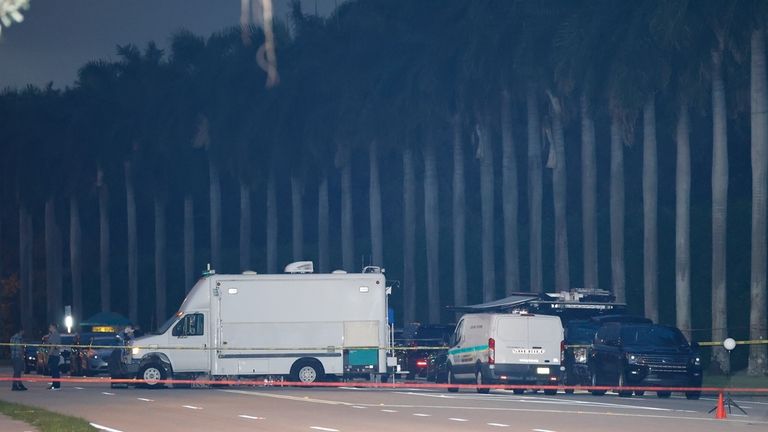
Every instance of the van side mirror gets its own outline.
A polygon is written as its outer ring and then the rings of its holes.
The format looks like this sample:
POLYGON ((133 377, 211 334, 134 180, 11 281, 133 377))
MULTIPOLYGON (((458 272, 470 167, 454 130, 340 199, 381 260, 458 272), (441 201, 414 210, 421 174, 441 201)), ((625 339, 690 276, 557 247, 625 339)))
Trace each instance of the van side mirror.
POLYGON ((448 341, 449 346, 454 346, 456 343, 456 338, 455 334, 451 334, 448 341))

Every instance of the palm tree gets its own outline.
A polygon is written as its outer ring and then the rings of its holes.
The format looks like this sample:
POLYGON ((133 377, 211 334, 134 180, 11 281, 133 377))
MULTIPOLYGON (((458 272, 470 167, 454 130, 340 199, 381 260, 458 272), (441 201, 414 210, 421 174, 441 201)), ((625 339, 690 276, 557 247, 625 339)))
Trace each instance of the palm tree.
POLYGON ((440 294, 439 271, 439 212, 438 177, 435 144, 432 137, 427 137, 423 152, 424 156, 424 205, 427 257, 427 283, 428 305, 428 317, 430 323, 440 323, 440 294))
POLYGON ((460 114, 455 113, 451 119, 452 133, 453 175, 452 189, 453 193, 452 202, 453 252, 453 270, 454 304, 458 306, 467 304, 466 248, 465 241, 466 226, 465 205, 465 171, 463 123, 460 114))
MULTIPOLYGON (((765 34, 762 25, 758 25, 751 33, 750 82, 752 189, 751 280, 750 299, 750 340, 768 340, 767 306, 766 281, 766 195, 768 188, 768 87, 766 80, 765 34)), ((768 370, 768 344, 755 344, 750 346, 748 374, 752 376, 763 376, 768 370)))
POLYGON ((610 134, 611 161, 610 166, 610 192, 609 205, 610 209, 611 269, 611 285, 616 301, 622 303, 626 301, 626 287, 624 253, 624 232, 625 200, 624 177, 624 138, 624 129, 618 107, 619 103, 612 98, 610 102, 611 109, 610 134))
POLYGON ((100 292, 100 304, 102 312, 106 312, 111 310, 111 296, 110 247, 110 226, 109 203, 109 191, 105 180, 104 169, 100 164, 97 169, 96 178, 96 184, 98 192, 99 224, 100 229, 99 240, 99 258, 100 292))
POLYGON ((683 330, 691 341, 690 280, 690 202, 691 170, 689 132, 689 122, 688 103, 686 97, 682 95, 680 103, 676 132, 677 153, 676 168, 676 242, 676 270, 676 285, 677 327, 683 330))
POLYGON ((592 108, 589 97, 585 90, 580 97, 581 131, 581 168, 582 180, 581 185, 582 207, 583 254, 584 288, 598 288, 597 229, 596 215, 597 169, 595 146, 595 131, 592 108))
POLYGON ((415 238, 416 234, 415 223, 415 172, 413 150, 410 146, 404 148, 402 153, 403 173, 403 252, 403 261, 404 265, 403 276, 403 295, 404 315, 403 322, 406 323, 414 322, 416 317, 416 286, 414 262, 415 252, 415 238))
POLYGON ((528 162, 529 216, 529 234, 530 288, 531 292, 543 292, 542 233, 542 203, 543 202, 541 136, 539 105, 535 87, 531 86, 528 87, 526 95, 528 144, 527 148, 528 162))
POLYGON ((496 285, 495 279, 494 226, 494 184, 493 147, 490 134, 489 122, 485 114, 479 114, 476 126, 478 145, 476 154, 480 167, 481 226, 481 239, 483 283, 483 301, 488 302, 496 299, 495 291, 496 285))
POLYGON ((369 199, 371 239, 372 261, 373 265, 381 266, 385 263, 383 254, 384 246, 381 195, 381 185, 379 169, 379 144, 375 139, 371 144, 369 150, 369 199))
POLYGON ((504 88, 501 93, 501 111, 502 165, 502 176, 504 228, 505 274, 506 296, 519 291, 519 258, 518 235, 518 187, 517 160, 513 136, 511 108, 511 95, 508 89, 504 88))
POLYGON ((303 207, 302 202, 304 186, 302 179, 298 175, 296 172, 291 177, 292 219, 293 247, 293 261, 299 261, 304 259, 303 244, 304 244, 303 225, 303 207))
POLYGON ((341 235, 342 257, 342 266, 345 271, 353 271, 355 267, 354 236, 353 200, 352 193, 352 165, 349 145, 339 141, 336 158, 336 167, 340 170, 341 196, 341 235))
POLYGON ((658 175, 656 141, 656 130, 655 101, 652 95, 646 102, 643 109, 643 199, 644 277, 644 287, 645 299, 644 308, 646 316, 657 323, 659 317, 658 306, 658 236, 657 231, 658 175))
POLYGON ((70 252, 70 271, 72 282, 72 312, 74 317, 83 317, 83 290, 82 267, 82 233, 78 198, 74 194, 70 196, 69 208, 70 210, 69 248, 70 252))
POLYGON ((555 224, 555 287, 558 292, 570 290, 569 261, 567 226, 567 204, 565 143, 562 120, 563 115, 561 102, 559 98, 548 92, 551 105, 551 143, 550 156, 547 166, 552 169, 553 197, 554 202, 555 224))

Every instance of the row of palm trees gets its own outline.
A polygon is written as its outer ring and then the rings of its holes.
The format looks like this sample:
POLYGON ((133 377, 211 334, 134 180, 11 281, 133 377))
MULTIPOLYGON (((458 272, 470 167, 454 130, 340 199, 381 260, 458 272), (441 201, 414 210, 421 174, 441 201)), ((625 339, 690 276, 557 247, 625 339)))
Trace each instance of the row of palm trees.
MULTIPOLYGON (((541 1, 537 2, 360 0, 344 3, 328 19, 304 14, 296 3, 289 26, 275 26, 280 85, 267 87, 267 75, 259 66, 263 36, 257 29, 223 31, 205 39, 184 31, 173 36, 168 54, 152 44, 142 51, 131 45, 118 47, 118 60, 87 63, 72 88, 7 90, 0 99, 7 153, 2 162, 4 202, 15 202, 22 321, 34 319, 35 218, 44 215, 46 316, 53 320, 62 310, 66 282, 76 314, 94 297, 100 310, 124 309, 133 321, 160 322, 184 293, 168 286, 179 273, 187 290, 204 261, 217 269, 278 271, 278 261, 313 258, 322 273, 338 267, 355 272, 363 262, 389 266, 391 276, 400 279, 403 296, 395 301, 403 321, 451 319, 442 306, 492 300, 517 291, 567 290, 575 286, 612 289, 616 297, 655 320, 671 320, 661 314, 668 291, 660 289, 660 252, 674 248, 674 323, 692 336, 692 315, 710 315, 712 340, 729 336, 728 302, 735 297, 749 305, 749 339, 767 339, 765 202, 768 129, 765 58, 766 3, 758 1, 541 1), (748 123, 751 134, 751 250, 740 247, 733 260, 751 256, 749 293, 727 285, 738 277, 726 274, 729 197, 729 149, 747 142, 729 143, 728 124, 748 123), (691 230, 710 218, 691 217, 691 192, 699 182, 711 184, 711 309, 692 293, 691 230), (641 141, 642 218, 626 220, 626 190, 634 191, 634 177, 626 181, 624 157, 633 141, 641 141), (674 241, 659 242, 659 184, 674 187, 674 241), (625 253, 641 245, 625 245, 625 232, 637 225, 642 227, 642 287, 628 280, 625 253), (691 146, 691 138, 712 141, 711 169, 693 179, 691 166, 704 147, 691 146), (98 271, 84 269, 83 242, 98 246, 98 271), (116 255, 125 262, 125 282, 113 288, 116 255), (660 178, 659 165, 675 154, 674 174, 660 178), (68 208, 68 240, 60 227, 63 202, 68 208), (166 242, 178 231, 180 255, 166 242), (167 273, 168 261, 177 257, 180 272, 167 273), (83 282, 97 274, 98 295, 83 282), (83 225, 80 211, 92 207, 93 216, 83 225), (209 228, 200 247, 200 220, 209 228), (712 136, 700 130, 702 111, 712 136), (124 227, 116 241, 113 217, 124 227), (600 237, 608 237, 608 247, 599 249, 600 237)), ((766 344, 750 345, 748 372, 766 373, 766 344)), ((713 349, 713 365, 726 373, 731 368, 725 350, 713 349)))

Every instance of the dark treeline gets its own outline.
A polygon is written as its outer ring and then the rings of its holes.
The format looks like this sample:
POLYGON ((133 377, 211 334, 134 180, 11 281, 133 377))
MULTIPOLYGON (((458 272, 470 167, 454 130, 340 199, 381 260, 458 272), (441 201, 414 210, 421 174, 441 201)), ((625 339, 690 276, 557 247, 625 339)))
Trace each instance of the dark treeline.
MULTIPOLYGON (((289 23, 275 25, 279 84, 270 87, 260 64, 263 35, 259 29, 231 29, 203 38, 184 31, 173 35, 167 52, 155 47, 118 46, 116 60, 84 64, 73 87, 8 89, 0 95, 2 202, 0 225, 4 318, 34 328, 61 317, 64 305, 71 304, 79 320, 101 310, 115 310, 150 328, 171 314, 208 262, 219 272, 280 272, 289 261, 313 260, 317 271, 358 271, 367 264, 384 266, 390 279, 400 280, 392 299, 399 324, 412 321, 447 322, 456 318, 443 306, 493 300, 518 291, 561 291, 576 287, 609 289, 634 312, 680 327, 695 340, 766 339, 766 168, 768 164, 768 101, 765 54, 766 1, 562 1, 360 0, 344 3, 327 19, 303 13, 296 4, 289 23)), ((766 374, 766 345, 753 345, 733 362, 754 374, 766 374)), ((727 371, 732 367, 723 349, 712 349, 712 369, 727 371)))

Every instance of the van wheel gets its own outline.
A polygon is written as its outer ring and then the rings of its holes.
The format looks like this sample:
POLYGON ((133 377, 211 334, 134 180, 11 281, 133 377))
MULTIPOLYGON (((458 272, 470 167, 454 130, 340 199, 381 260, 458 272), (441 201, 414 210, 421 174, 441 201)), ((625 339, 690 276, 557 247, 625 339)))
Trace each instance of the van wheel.
POLYGON ((455 393, 459 391, 459 387, 451 387, 450 385, 455 383, 455 377, 453 373, 451 368, 449 367, 447 371, 447 384, 449 385, 447 388, 448 392, 455 393))
POLYGON ((308 384, 322 381, 324 377, 324 371, 322 365, 317 360, 311 359, 313 360, 300 360, 295 363, 292 369, 291 376, 291 380, 295 382, 299 382, 304 384, 308 384))
POLYGON ((485 384, 483 378, 482 370, 478 368, 476 372, 476 382, 478 386, 476 390, 478 391, 476 392, 483 394, 487 394, 490 392, 490 388, 484 387, 480 387, 485 384))
MULTIPOLYGON (((601 396, 605 394, 607 390, 601 390, 593 389, 589 391, 591 391, 592 395, 597 396, 601 396)), ((598 384, 596 373, 593 372, 591 378, 591 383, 593 387, 597 386, 598 384)))
POLYGON ((159 363, 152 362, 154 363, 149 363, 140 368, 138 375, 138 378, 143 381, 143 387, 154 389, 164 387, 162 381, 166 379, 168 374, 165 368, 159 363))
POLYGON ((618 393, 619 397, 631 397, 634 391, 630 390, 625 390, 623 389, 626 385, 625 381, 624 372, 622 371, 619 376, 618 393))

